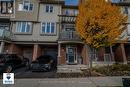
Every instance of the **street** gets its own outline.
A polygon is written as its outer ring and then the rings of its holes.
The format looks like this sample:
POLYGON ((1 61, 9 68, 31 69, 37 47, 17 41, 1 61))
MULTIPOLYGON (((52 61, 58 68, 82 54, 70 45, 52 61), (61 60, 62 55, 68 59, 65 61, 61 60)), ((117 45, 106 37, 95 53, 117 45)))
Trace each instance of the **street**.
MULTIPOLYGON (((36 79, 15 79, 15 84, 13 85, 3 85, 2 83, 2 79, 0 82, 0 87, 104 87, 104 86, 106 87, 123 86, 122 82, 122 78, 125 78, 123 77, 119 76, 121 77, 95 77, 79 78, 52 78, 36 79)), ((130 78, 128 75, 126 78, 130 78)))

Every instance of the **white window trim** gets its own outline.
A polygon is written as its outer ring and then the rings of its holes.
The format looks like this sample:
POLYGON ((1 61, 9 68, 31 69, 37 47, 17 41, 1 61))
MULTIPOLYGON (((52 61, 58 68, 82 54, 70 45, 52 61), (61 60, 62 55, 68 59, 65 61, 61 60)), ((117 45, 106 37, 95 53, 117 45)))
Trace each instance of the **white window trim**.
POLYGON ((26 24, 25 25, 25 29, 23 33, 22 30, 22 24, 21 23, 24 23, 22 22, 17 22, 16 24, 16 28, 15 33, 26 34, 30 34, 32 30, 32 23, 31 22, 28 23, 31 23, 30 29, 28 33, 27 31, 27 23, 29 22, 25 22, 26 24), (20 29, 18 29, 18 23, 20 23, 20 27, 20 29))
POLYGON ((30 0, 28 0, 29 2, 30 3, 28 4, 32 4, 33 6, 32 10, 29 10, 30 6, 30 5, 27 6, 29 6, 28 10, 25 10, 24 8, 24 4, 26 0, 23 0, 22 3, 20 3, 22 2, 18 3, 18 11, 31 12, 34 10, 34 5, 35 4, 30 2, 30 0), (19 4, 23 4, 22 5, 22 9, 20 11, 19 8, 19 4))
POLYGON ((54 13, 54 6, 52 5, 49 5, 49 4, 45 6, 45 12, 47 13, 54 13), (52 12, 50 12, 50 7, 52 6, 53 8, 52 12), (47 12, 46 11, 48 5, 49 7, 49 11, 47 12))
MULTIPOLYGON (((76 49, 75 52, 74 59, 74 63, 77 63, 78 62, 77 55, 77 47, 75 46, 67 45, 66 48, 66 53, 68 54, 68 49, 71 48, 75 48, 76 49)), ((66 55, 66 61, 69 65, 69 62, 68 55, 66 55)))
POLYGON ((55 22, 41 22, 41 28, 40 33, 44 35, 56 35, 56 30, 57 32, 56 27, 56 23, 55 22), (51 32, 47 33, 47 23, 49 23, 50 27, 50 31, 51 32), (51 25, 53 23, 54 23, 54 33, 50 33, 52 32, 51 25), (43 23, 45 23, 45 33, 43 32, 42 27, 43 27, 43 23))

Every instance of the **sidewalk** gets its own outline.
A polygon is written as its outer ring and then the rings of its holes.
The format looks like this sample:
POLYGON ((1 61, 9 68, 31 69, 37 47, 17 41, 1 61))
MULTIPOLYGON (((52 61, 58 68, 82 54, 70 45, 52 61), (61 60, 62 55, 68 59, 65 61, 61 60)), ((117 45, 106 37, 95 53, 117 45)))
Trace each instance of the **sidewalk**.
POLYGON ((1 79, 0 86, 1 87, 95 87, 99 86, 97 87, 108 86, 123 86, 122 82, 122 78, 130 78, 130 76, 125 76, 127 77, 95 77, 79 78, 64 78, 50 79, 51 78, 45 79, 16 79, 15 81, 15 85, 2 85, 2 81, 1 79))

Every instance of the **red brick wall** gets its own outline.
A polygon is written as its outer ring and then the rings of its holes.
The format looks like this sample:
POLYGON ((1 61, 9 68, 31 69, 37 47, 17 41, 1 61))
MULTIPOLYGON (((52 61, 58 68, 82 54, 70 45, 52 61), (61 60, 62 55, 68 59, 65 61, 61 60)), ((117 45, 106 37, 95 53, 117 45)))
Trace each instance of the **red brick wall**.
POLYGON ((19 46, 14 44, 9 44, 7 48, 8 52, 8 53, 21 55, 23 54, 23 50, 22 47, 19 46))
POLYGON ((37 59, 36 58, 40 56, 41 54, 41 49, 39 45, 37 44, 35 44, 33 50, 33 61, 37 59))
POLYGON ((60 50, 61 57, 59 59, 59 64, 66 64, 66 47, 65 46, 61 46, 61 52, 60 50))
POLYGON ((99 48, 98 53, 98 61, 104 61, 105 48, 99 48))
POLYGON ((121 46, 120 44, 119 46, 117 46, 116 50, 115 48, 114 57, 116 62, 123 62, 123 58, 121 46))
POLYGON ((81 51, 82 49, 81 54, 81 55, 83 59, 83 64, 88 64, 89 62, 89 60, 87 52, 87 47, 86 49, 85 45, 83 45, 81 51))
POLYGON ((130 61, 130 44, 126 44, 125 49, 127 61, 130 61))

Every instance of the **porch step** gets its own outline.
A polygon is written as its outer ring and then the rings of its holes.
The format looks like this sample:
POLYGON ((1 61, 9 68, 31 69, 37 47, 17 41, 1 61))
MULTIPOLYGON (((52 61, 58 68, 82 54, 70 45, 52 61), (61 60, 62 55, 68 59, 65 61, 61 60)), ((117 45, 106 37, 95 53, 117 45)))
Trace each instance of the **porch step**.
POLYGON ((86 65, 58 65, 57 68, 57 73, 82 73, 82 69, 87 69, 89 67, 86 65))

